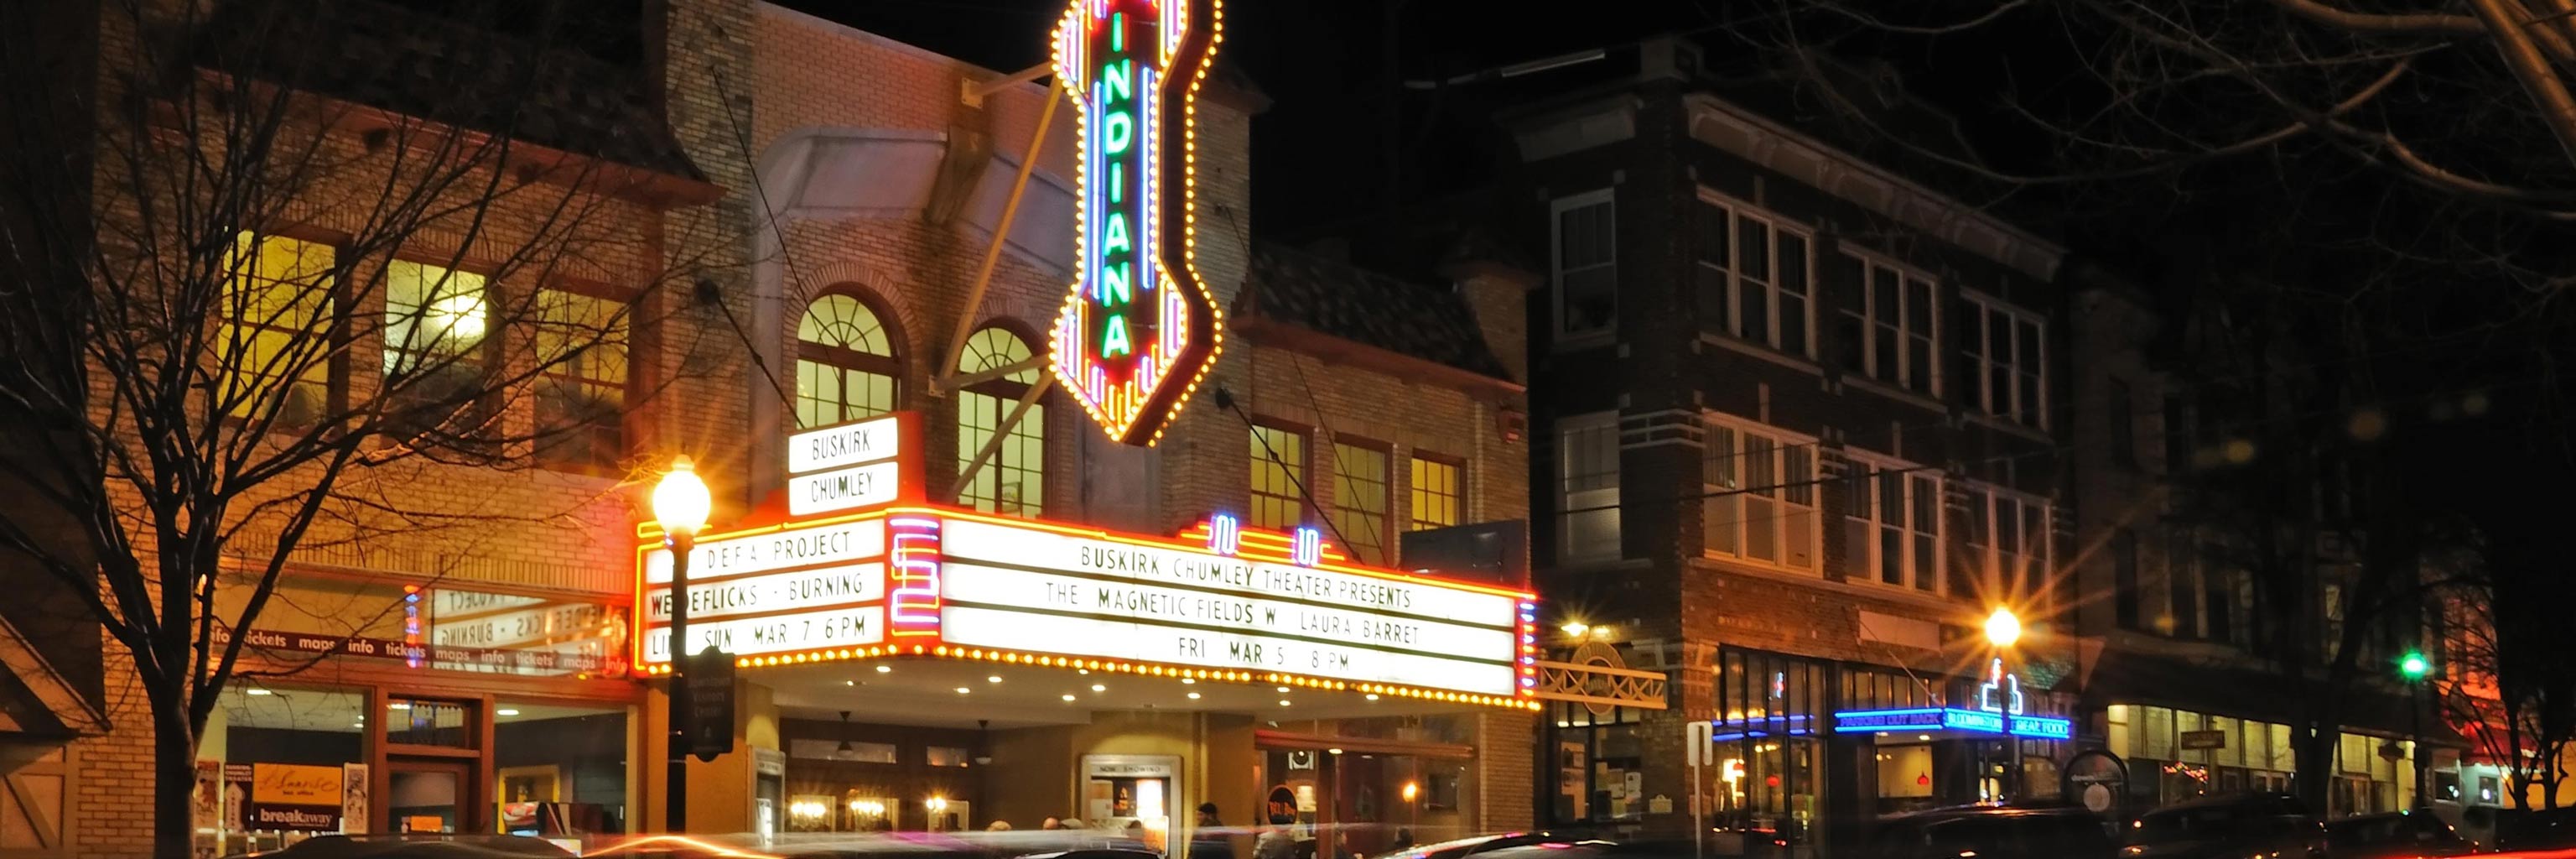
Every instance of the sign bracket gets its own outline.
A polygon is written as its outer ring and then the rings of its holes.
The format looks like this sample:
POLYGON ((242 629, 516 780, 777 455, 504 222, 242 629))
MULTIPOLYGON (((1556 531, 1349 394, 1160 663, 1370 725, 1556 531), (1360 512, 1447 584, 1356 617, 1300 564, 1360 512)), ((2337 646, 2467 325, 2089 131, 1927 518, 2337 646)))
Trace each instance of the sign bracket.
MULTIPOLYGON (((936 397, 964 386, 957 379, 956 368, 963 354, 967 340, 981 320, 978 314, 988 290, 998 258, 1007 241, 1035 165, 1043 150, 1056 108, 1066 97, 1060 77, 1051 79, 1028 146, 1022 157, 1013 183, 953 330, 941 372, 934 379, 930 390, 936 397)), ((1045 71, 1052 66, 1040 66, 1033 71, 1045 71)), ((1030 70, 1020 74, 1035 76, 1030 70)))
POLYGON ((960 471, 957 482, 951 488, 949 498, 954 499, 963 493, 975 477, 997 454, 1002 444, 1008 441, 1011 432, 1033 406, 1053 385, 1054 375, 1048 374, 1041 377, 1039 382, 1030 386, 1028 391, 1018 400, 1014 408, 994 429, 991 436, 973 458, 960 471))

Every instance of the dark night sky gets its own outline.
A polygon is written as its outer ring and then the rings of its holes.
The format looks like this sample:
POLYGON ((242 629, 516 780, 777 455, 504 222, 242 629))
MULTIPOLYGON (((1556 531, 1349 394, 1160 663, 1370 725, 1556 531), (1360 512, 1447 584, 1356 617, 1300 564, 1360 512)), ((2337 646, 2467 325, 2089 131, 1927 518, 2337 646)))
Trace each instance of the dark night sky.
MULTIPOLYGON (((1719 16, 1770 3, 1610 0, 1585 6, 1587 14, 1505 15, 1489 0, 1406 0, 1400 3, 1310 3, 1303 0, 1237 0, 1227 4, 1227 39, 1220 56, 1249 74, 1274 101, 1255 126, 1255 209, 1261 234, 1291 238, 1374 212, 1384 203, 1388 94, 1396 93, 1404 118, 1406 189, 1409 197, 1473 182, 1500 155, 1499 138, 1483 113, 1511 95, 1487 85, 1439 95, 1399 89, 1394 80, 1442 77, 1673 32, 1689 33, 1707 45, 1713 63, 1745 50, 1719 16), (1390 5, 1398 7, 1396 74, 1389 74, 1385 50, 1390 5)), ((1047 32, 1064 6, 1055 0, 781 0, 787 6, 1000 70, 1013 70, 1044 61, 1047 32)), ((2007 53, 1990 44, 1998 35, 1942 39, 1937 53, 1912 46, 1888 52, 1915 89, 1959 111, 1995 103, 2007 53)), ((1980 134, 1978 142, 2009 153, 2010 135, 1980 134)), ((1544 76, 1525 79, 1544 88, 1544 76)))

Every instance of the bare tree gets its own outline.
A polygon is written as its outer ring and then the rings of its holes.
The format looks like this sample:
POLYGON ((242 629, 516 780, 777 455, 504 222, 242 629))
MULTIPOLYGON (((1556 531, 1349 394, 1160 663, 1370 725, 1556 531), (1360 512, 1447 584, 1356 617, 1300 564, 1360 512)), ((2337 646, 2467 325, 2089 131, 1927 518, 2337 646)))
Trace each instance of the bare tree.
POLYGON ((0 418, 12 504, 0 508, 0 551, 61 581, 130 658, 155 738, 155 855, 189 856, 194 751, 227 682, 246 666, 246 641, 298 553, 544 514, 429 501, 413 489, 479 470, 570 465, 612 473, 632 466, 617 443, 626 410, 666 387, 704 346, 687 341, 698 259, 722 237, 686 165, 636 163, 649 144, 595 152, 560 132, 580 119, 539 94, 591 87, 632 98, 600 109, 641 111, 641 90, 560 44, 581 38, 587 4, 533 4, 543 26, 500 37, 388 5, 269 0, 211 3, 114 0, 101 4, 12 4, 0 18, 0 51, 12 81, 0 172, 9 214, 0 249, 0 339, 15 359, 0 367, 0 418), (433 66, 352 67, 323 45, 357 28, 449 45, 433 66))

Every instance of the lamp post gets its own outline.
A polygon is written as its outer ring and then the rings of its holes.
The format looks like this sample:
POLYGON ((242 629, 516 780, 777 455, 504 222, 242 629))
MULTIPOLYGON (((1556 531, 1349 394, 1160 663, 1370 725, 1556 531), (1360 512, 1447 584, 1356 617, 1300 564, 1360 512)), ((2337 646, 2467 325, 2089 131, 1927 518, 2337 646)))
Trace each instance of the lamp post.
POLYGON ((691 458, 678 455, 652 492, 652 509, 672 553, 669 646, 672 666, 666 696, 666 715, 670 730, 665 829, 670 832, 686 832, 686 761, 691 751, 689 731, 690 701, 685 672, 688 612, 688 564, 696 533, 705 523, 712 504, 709 490, 693 470, 691 458))
MULTIPOLYGON (((2007 657, 2022 633, 2022 626, 2017 616, 2007 608, 1999 606, 1992 611, 1984 623, 1984 631, 1987 641, 1995 650, 1996 658, 2006 660, 2005 670, 2010 671, 2007 657)), ((2005 738, 2008 748, 2007 764, 2008 774, 2004 788, 2011 799, 2022 798, 2024 777, 2020 739, 2011 733, 2011 706, 2008 698, 2004 703, 2005 738)))
POLYGON ((2427 658, 2419 651, 2408 651, 2399 661, 2399 671, 2410 687, 2410 756, 2413 772, 2415 806, 2422 807, 2429 805, 2426 792, 2427 779, 2421 721, 2424 707, 2423 692, 2430 666, 2427 658))

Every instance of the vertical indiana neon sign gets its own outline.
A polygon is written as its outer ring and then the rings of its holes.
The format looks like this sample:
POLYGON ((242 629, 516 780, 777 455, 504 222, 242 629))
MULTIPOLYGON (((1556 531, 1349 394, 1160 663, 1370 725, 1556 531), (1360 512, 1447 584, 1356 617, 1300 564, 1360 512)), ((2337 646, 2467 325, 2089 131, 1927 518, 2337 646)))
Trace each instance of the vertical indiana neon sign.
POLYGON ((1109 436, 1125 444, 1149 445, 1158 439, 1219 351, 1218 307, 1192 267, 1196 97, 1220 32, 1217 0, 1073 0, 1056 32, 1055 72, 1081 109, 1080 193, 1077 208, 1078 265, 1075 282, 1052 335, 1052 367, 1059 380, 1109 436))

